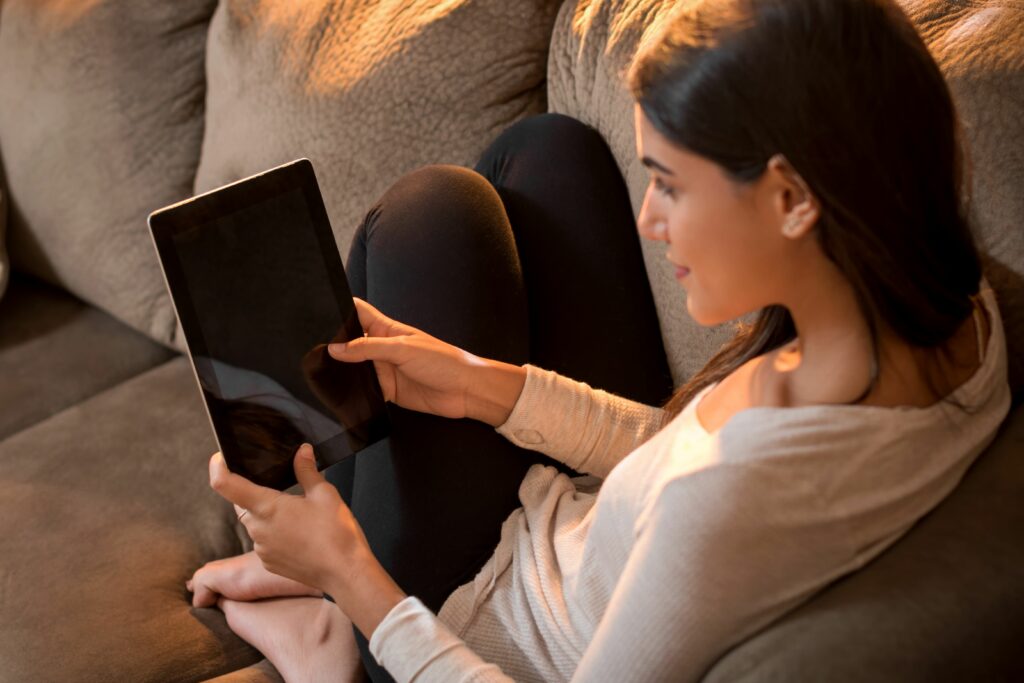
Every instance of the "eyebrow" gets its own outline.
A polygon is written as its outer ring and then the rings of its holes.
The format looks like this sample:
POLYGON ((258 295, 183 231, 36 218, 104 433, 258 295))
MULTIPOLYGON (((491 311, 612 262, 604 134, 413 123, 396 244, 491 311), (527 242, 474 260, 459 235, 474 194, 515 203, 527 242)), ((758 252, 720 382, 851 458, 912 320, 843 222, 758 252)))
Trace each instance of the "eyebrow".
POLYGON ((669 176, 674 175, 672 171, 658 162, 647 156, 641 158, 641 162, 645 167, 654 168, 669 176))

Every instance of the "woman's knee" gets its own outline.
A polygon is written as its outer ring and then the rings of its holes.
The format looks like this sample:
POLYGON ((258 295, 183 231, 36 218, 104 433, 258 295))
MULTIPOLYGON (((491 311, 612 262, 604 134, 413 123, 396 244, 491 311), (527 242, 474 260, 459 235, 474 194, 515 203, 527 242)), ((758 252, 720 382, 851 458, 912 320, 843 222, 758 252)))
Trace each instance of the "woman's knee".
POLYGON ((568 115, 555 112, 547 112, 522 119, 511 125, 506 132, 527 137, 533 140, 539 140, 552 144, 558 144, 566 142, 584 144, 603 143, 603 137, 596 129, 580 120, 568 115))
POLYGON ((506 347, 514 342, 515 350, 524 344, 510 329, 525 329, 526 313, 519 259, 511 229, 501 198, 487 180, 471 169, 444 163, 417 168, 396 180, 369 213, 353 244, 347 267, 354 292, 361 291, 375 305, 390 316, 474 352, 502 359, 513 352, 506 347), (503 326, 483 324, 487 320, 502 320, 503 326))
POLYGON ((546 112, 521 119, 507 128, 499 135, 482 155, 476 169, 489 178, 499 169, 503 161, 514 154, 520 156, 534 154, 546 161, 550 167, 552 160, 558 160, 560 164, 577 154, 598 150, 607 150, 608 146, 601 133, 591 126, 573 117, 560 113, 546 112))
POLYGON ((504 229, 507 222, 500 197, 487 179, 472 169, 450 164, 431 164, 417 168, 402 175, 390 186, 370 212, 360 229, 362 239, 370 246, 382 243, 398 243, 408 246, 422 245, 424 241, 436 244, 477 236, 495 228, 504 229))

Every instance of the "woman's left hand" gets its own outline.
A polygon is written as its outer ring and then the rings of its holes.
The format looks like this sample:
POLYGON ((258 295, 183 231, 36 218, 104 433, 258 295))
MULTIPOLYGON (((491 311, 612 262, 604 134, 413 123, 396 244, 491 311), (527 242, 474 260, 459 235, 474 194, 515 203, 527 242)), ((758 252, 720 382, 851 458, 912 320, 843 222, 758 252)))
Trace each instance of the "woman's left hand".
POLYGON ((375 558, 358 523, 336 489, 317 471, 311 445, 303 444, 296 454, 293 466, 304 495, 291 495, 259 485, 229 471, 221 453, 215 453, 210 460, 210 484, 216 492, 243 510, 240 519, 254 542, 254 550, 268 571, 320 589, 329 594, 368 639, 378 623, 405 595, 375 558))

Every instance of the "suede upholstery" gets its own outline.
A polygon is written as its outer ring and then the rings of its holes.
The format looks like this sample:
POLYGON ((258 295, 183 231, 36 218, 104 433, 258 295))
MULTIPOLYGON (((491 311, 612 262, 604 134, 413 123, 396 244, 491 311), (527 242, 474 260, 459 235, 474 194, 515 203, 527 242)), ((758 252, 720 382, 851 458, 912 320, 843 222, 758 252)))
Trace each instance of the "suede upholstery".
MULTIPOLYGON (((220 683, 279 683, 282 677, 262 656, 231 633, 219 610, 191 608, 183 583, 201 564, 251 547, 230 506, 208 489, 206 461, 216 446, 188 360, 161 345, 181 342, 145 226, 146 213, 164 204, 304 155, 314 162, 342 253, 365 210, 400 173, 424 163, 470 164, 494 134, 518 118, 550 108, 580 118, 604 133, 626 177, 634 207, 639 209, 647 175, 636 160, 631 101, 620 79, 632 55, 665 14, 656 0, 565 0, 561 0, 410 2, 402 13, 376 0, 135 0, 0 0, 0 169, 11 180, 5 196, 0 176, 0 238, 5 197, 10 210, 9 243, 15 269, 0 315, 0 681, 216 681, 220 683), (22 270, 61 285, 48 287, 22 270)), ((1019 680, 1024 674, 1015 649, 1024 630, 1024 413, 1019 400, 997 439, 948 498, 883 555, 727 653, 707 672, 707 681, 1019 680)), ((974 212, 1010 340, 1010 361, 1018 390, 1024 349, 1022 159, 1022 41, 1009 33, 1024 9, 1021 0, 902 0, 945 69, 963 114, 974 159, 974 212)), ((685 381, 731 333, 729 325, 706 331, 691 321, 659 244, 645 244, 645 259, 675 379, 685 381)))
POLYGON ((283 679, 280 674, 269 661, 264 659, 254 665, 225 674, 214 679, 210 679, 209 683, 283 683, 283 679))
MULTIPOLYGON (((672 4, 651 0, 571 0, 562 5, 554 26, 548 64, 548 110, 570 115, 596 128, 608 143, 626 180, 635 216, 639 214, 647 184, 647 173, 637 158, 633 114, 633 100, 625 86, 624 73, 643 36, 652 32, 670 13, 672 4)), ((666 259, 664 245, 639 237, 674 381, 678 385, 701 368, 717 349, 734 334, 730 324, 704 329, 687 314, 685 298, 666 259)))
POLYGON ((998 293, 1008 341, 1011 386, 1018 394, 1024 387, 1024 229, 1024 192, 1019 191, 1024 173, 1024 43, 1021 39, 1021 27, 1024 23, 1024 3, 1019 0, 991 0, 968 2, 945 2, 941 0, 899 0, 942 69, 953 94, 963 126, 970 167, 971 217, 981 249, 986 256, 986 277, 998 293))
POLYGON ((16 272, 12 277, 6 297, 0 303, 0 379, 0 439, 15 433, 83 400, 168 360, 173 352, 141 335, 109 315, 76 299, 64 291, 16 272))
POLYGON ((183 583, 205 561, 242 552, 233 509, 209 488, 206 463, 216 447, 187 358, 177 357, 0 442, 0 497, 5 511, 0 517, 0 552, 4 590, 0 594, 0 681, 169 681, 204 680, 258 662, 259 654, 227 630, 222 614, 213 609, 191 610, 183 583))
POLYGON ((4 0, 0 6, 0 137, 11 202, 8 247, 16 267, 60 286, 155 339, 168 341, 176 325, 145 221, 149 211, 190 195, 203 134, 204 60, 206 25, 217 0, 140 0, 125 3, 112 0, 4 0))
POLYGON ((290 0, 224 0, 211 21, 207 68, 209 79, 207 130, 195 187, 197 193, 305 155, 313 163, 340 251, 346 255, 354 233, 368 208, 400 174, 431 162, 472 166, 487 144, 504 128, 521 117, 545 111, 545 56, 559 0, 458 0, 441 4, 429 0, 395 3, 325 1, 301 4, 290 0))
MULTIPOLYGON (((1024 22, 1024 4, 1017 0, 968 1, 930 0, 899 0, 920 31, 948 80, 966 132, 965 138, 972 162, 972 216, 981 249, 986 253, 986 275, 999 295, 1009 343, 1011 385, 1017 394, 1024 386, 1024 230, 1024 193, 1018 191, 1024 172, 1024 71, 1024 47, 1019 28, 1024 22)), ((574 116, 596 127, 609 142, 628 183, 635 214, 639 214, 648 176, 637 158, 632 113, 633 101, 625 85, 625 72, 643 40, 652 38, 678 5, 657 0, 574 0, 563 5, 556 20, 548 66, 549 110, 574 116)), ((676 383, 697 372, 731 334, 731 326, 703 329, 688 316, 661 244, 644 240, 643 250, 676 383)))

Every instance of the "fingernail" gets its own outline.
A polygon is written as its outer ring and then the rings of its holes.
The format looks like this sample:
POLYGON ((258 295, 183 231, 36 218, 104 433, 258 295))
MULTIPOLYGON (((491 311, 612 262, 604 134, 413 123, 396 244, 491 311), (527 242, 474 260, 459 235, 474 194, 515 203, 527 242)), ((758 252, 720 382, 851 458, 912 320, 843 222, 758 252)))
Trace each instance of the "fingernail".
POLYGON ((332 343, 327 346, 330 353, 340 353, 344 351, 346 347, 346 343, 332 343))
POLYGON ((308 443, 303 443, 300 447, 300 456, 311 460, 314 458, 313 447, 308 443))

